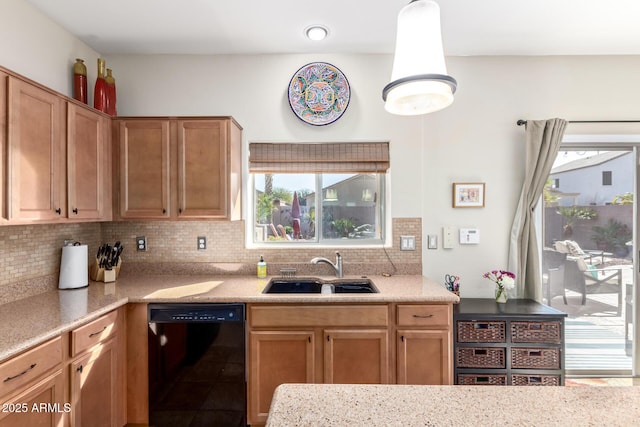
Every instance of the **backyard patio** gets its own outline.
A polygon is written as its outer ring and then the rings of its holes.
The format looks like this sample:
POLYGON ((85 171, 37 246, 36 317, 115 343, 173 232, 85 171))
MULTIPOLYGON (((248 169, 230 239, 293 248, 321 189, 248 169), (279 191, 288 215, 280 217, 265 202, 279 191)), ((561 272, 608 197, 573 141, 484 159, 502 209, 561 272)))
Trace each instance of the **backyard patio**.
POLYGON ((565 365, 568 375, 581 371, 589 371, 589 375, 630 375, 632 367, 631 348, 631 340, 633 329, 630 305, 633 282, 633 273, 631 260, 624 258, 604 258, 597 268, 615 269, 619 268, 622 274, 620 296, 616 293, 607 293, 587 294, 584 303, 582 294, 573 290, 565 290, 567 301, 566 306, 561 295, 553 296, 549 305, 568 314, 565 326, 565 365))

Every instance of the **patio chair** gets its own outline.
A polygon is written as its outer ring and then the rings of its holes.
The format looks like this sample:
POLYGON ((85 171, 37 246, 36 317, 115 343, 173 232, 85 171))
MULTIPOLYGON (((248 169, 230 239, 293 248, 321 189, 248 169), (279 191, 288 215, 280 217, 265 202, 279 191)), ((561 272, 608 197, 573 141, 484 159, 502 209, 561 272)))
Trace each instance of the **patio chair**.
POLYGON ((582 258, 589 261, 589 264, 593 264, 594 257, 600 257, 600 263, 604 263, 606 256, 612 256, 612 253, 606 252, 602 250, 595 249, 583 250, 577 242, 572 240, 565 240, 563 241, 555 241, 554 246, 555 250, 562 253, 566 253, 568 256, 573 257, 582 258))
POLYGON ((551 305, 551 300, 556 296, 561 295, 566 306, 567 300, 564 285, 564 266, 567 258, 567 254, 553 250, 554 249, 544 248, 542 255, 542 269, 544 289, 544 296, 546 294, 547 304, 551 305))
POLYGON ((622 303, 622 267, 617 267, 603 268, 599 269, 587 264, 583 258, 576 258, 568 257, 565 262, 564 277, 564 288, 580 293, 582 296, 582 305, 586 305, 586 298, 587 294, 617 294, 617 302, 616 313, 620 316, 622 303))

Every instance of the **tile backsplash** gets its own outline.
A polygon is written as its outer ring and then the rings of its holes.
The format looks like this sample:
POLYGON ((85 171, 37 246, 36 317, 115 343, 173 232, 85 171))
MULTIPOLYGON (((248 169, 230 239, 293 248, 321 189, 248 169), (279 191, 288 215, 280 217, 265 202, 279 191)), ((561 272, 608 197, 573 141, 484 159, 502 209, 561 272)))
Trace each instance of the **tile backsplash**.
MULTIPOLYGON (((334 274, 328 265, 312 265, 308 262, 315 256, 323 256, 333 260, 335 249, 328 248, 246 249, 244 243, 245 221, 140 221, 136 222, 120 222, 11 226, 0 226, 0 303, 17 299, 55 288, 57 284, 61 251, 65 239, 70 239, 88 244, 90 259, 102 242, 113 243, 119 239, 125 247, 122 273, 131 272, 170 274, 255 274, 256 264, 262 254, 267 262, 269 275, 279 274, 279 269, 285 267, 295 267, 299 274, 328 275, 334 274), (147 252, 135 251, 136 236, 145 236, 147 240, 147 252), (197 250, 197 236, 205 236, 207 240, 207 250, 197 250)), ((381 247, 361 248, 339 248, 343 257, 345 274, 350 275, 390 273, 405 274, 421 274, 422 266, 421 218, 395 218, 393 222, 393 247, 385 250, 381 247), (416 235, 416 251, 399 251, 400 235, 416 235)))
POLYGON ((101 223, 76 223, 74 224, 28 225, 4 226, 0 228, 0 303, 36 294, 57 287, 58 274, 62 248, 65 240, 71 240, 78 241, 89 246, 89 253, 95 253, 101 239, 101 223))

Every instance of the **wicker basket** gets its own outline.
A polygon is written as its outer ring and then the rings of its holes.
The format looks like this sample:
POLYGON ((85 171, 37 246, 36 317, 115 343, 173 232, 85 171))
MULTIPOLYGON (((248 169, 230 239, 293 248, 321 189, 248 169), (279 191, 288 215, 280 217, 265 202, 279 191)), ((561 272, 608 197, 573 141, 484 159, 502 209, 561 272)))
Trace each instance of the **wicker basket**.
POLYGON ((559 375, 519 375, 515 374, 511 376, 511 381, 512 385, 521 386, 561 386, 561 380, 559 375))
POLYGON ((511 347, 511 358, 512 368, 517 369, 560 369, 560 356, 558 348, 517 348, 511 347))
POLYGON ((499 343, 506 342, 506 325, 504 321, 457 321, 457 342, 464 342, 499 343))
POLYGON ((507 381, 507 377, 503 374, 499 375, 491 374, 458 374, 457 380, 457 385, 506 385, 507 381))
POLYGON ((561 322, 556 321, 542 322, 512 321, 511 324, 511 341, 515 343, 555 343, 557 344, 561 342, 561 322))
POLYGON ((456 349, 456 362, 458 367, 462 368, 466 367, 475 368, 505 368, 505 358, 506 349, 497 347, 496 348, 488 347, 461 347, 456 349))

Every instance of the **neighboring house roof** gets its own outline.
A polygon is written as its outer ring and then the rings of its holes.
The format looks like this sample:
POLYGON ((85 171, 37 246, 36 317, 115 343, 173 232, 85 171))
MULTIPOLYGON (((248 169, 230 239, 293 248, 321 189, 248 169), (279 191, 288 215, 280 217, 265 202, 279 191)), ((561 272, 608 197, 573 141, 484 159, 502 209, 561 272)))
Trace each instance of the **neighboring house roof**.
POLYGON ((612 151, 572 161, 552 169, 550 173, 551 175, 563 172, 584 168, 590 167, 604 163, 619 157, 631 153, 628 151, 612 151))

